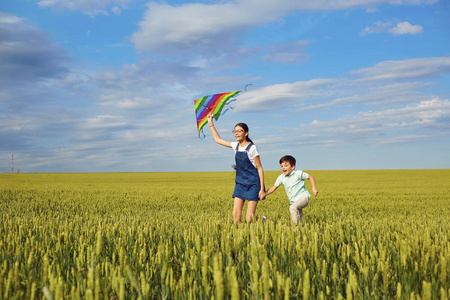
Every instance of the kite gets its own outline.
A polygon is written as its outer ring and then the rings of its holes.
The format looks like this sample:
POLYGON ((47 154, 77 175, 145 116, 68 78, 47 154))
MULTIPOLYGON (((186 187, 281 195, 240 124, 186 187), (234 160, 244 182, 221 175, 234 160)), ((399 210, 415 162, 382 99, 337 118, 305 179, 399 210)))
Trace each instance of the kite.
POLYGON ((211 95, 207 96, 194 100, 196 117, 197 123, 198 134, 201 141, 206 136, 203 132, 203 127, 207 124, 208 120, 208 115, 212 113, 216 121, 217 121, 220 116, 226 113, 230 108, 233 109, 233 107, 229 107, 222 113, 225 106, 236 100, 237 99, 232 99, 237 96, 241 91, 237 91, 233 92, 230 92, 211 95))

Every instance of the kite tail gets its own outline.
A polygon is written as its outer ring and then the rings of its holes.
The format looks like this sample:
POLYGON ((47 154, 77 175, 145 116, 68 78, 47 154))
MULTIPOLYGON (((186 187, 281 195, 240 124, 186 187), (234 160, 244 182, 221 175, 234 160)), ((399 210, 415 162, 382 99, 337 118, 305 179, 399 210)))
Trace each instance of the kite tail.
POLYGON ((222 117, 228 110, 233 109, 235 108, 233 107, 229 106, 231 107, 228 107, 225 111, 224 110, 221 114, 222 117))
MULTIPOLYGON (((234 96, 236 97, 240 96, 246 93, 245 92, 247 92, 247 87, 253 84, 246 84, 244 88, 244 92, 243 92, 238 95, 234 96)), ((224 111, 220 114, 223 116, 228 110, 233 109, 235 108, 233 107, 229 106, 231 107, 229 107, 224 111)), ((226 103, 225 105, 229 105, 232 102, 236 101, 236 98, 235 98, 231 100, 226 103)))
MULTIPOLYGON (((247 87, 253 84, 246 84, 244 88, 244 92, 243 92, 238 95, 234 96, 236 97, 240 96, 246 93, 245 92, 247 92, 247 87)), ((234 109, 234 107, 228 107, 225 111, 221 113, 222 117, 229 109, 234 109)), ((225 105, 229 105, 232 102, 236 101, 238 99, 235 98, 231 100, 226 103, 225 105)))
POLYGON ((238 99, 235 98, 230 100, 224 105, 228 105, 232 102, 236 101, 238 99))
POLYGON ((202 128, 199 133, 199 136, 200 140, 203 140, 206 136, 203 131, 203 128, 202 128), (203 136, 200 136, 200 132, 201 134, 203 136))
POLYGON ((242 95, 246 93, 247 91, 247 87, 253 84, 246 84, 244 88, 244 92, 243 92, 239 95, 242 95))

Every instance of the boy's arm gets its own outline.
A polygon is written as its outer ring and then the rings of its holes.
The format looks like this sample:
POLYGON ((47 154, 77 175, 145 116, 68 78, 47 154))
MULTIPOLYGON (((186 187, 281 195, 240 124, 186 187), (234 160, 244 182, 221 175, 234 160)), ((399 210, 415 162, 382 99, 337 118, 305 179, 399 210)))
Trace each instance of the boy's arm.
POLYGON ((266 196, 274 192, 278 187, 279 186, 274 185, 273 186, 269 188, 266 192, 266 196))
POLYGON ((311 182, 312 187, 312 191, 315 197, 316 195, 317 197, 318 191, 316 187, 316 183, 315 179, 313 175, 309 174, 309 178, 308 178, 311 182))

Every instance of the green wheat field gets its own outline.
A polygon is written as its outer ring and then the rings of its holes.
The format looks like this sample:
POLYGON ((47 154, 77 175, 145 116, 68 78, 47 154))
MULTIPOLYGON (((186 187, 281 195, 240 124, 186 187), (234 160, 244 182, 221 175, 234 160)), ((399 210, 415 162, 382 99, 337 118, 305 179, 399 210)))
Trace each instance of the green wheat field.
MULTIPOLYGON (((258 204, 257 215, 267 215, 268 220, 237 226, 232 219, 234 172, 202 173, 109 173, 67 174, 0 174, 0 298, 5 299, 449 299, 450 293, 450 170, 376 170, 354 171, 305 171, 315 176, 319 193, 304 211, 305 227, 291 226, 288 200, 282 187, 258 204)), ((280 172, 265 172, 266 188, 271 186, 280 172)))

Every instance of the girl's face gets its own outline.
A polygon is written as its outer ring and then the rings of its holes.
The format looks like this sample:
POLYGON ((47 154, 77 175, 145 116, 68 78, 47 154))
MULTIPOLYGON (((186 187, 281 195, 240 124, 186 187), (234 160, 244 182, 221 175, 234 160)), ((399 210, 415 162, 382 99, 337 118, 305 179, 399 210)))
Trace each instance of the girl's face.
POLYGON ((236 126, 233 131, 234 136, 237 141, 242 142, 240 141, 245 141, 248 134, 249 133, 245 132, 243 128, 239 126, 236 126))

